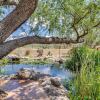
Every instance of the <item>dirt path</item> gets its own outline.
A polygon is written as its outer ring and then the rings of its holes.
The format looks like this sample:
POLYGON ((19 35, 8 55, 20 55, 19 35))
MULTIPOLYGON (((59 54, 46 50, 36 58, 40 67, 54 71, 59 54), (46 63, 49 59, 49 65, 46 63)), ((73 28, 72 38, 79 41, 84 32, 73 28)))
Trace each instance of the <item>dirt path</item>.
POLYGON ((7 82, 2 86, 2 89, 6 91, 8 94, 8 96, 4 99, 7 100, 50 100, 47 95, 44 91, 42 87, 40 86, 38 82, 28 81, 30 80, 27 81, 23 80, 17 81, 19 80, 11 80, 7 82))

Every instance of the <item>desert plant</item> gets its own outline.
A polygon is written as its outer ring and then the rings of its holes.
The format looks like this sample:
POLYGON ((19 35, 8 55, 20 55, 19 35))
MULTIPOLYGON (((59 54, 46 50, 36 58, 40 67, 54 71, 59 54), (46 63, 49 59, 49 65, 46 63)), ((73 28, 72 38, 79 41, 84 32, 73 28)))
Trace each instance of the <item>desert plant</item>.
POLYGON ((28 50, 25 52, 25 56, 29 56, 30 52, 30 50, 28 50))

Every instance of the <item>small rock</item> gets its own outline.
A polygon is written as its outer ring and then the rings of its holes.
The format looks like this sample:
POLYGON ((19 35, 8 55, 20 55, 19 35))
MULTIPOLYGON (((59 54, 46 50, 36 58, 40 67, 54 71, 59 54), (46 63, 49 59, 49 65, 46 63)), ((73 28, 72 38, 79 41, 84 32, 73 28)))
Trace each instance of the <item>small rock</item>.
POLYGON ((26 79, 30 78, 32 72, 30 70, 26 69, 20 69, 20 71, 16 73, 18 74, 16 75, 17 77, 22 79, 26 79))
POLYGON ((51 84, 57 87, 60 87, 61 85, 60 79, 58 78, 51 78, 50 81, 51 79, 51 84))
POLYGON ((64 87, 61 83, 59 78, 57 77, 53 77, 51 78, 50 76, 49 78, 45 78, 41 80, 40 79, 41 86, 42 86, 44 90, 50 98, 50 100, 70 100, 67 98, 67 93, 65 88, 64 87), (59 99, 59 98, 60 98, 61 99, 59 99))
POLYGON ((44 89, 48 96, 59 96, 60 95, 56 89, 56 88, 50 85, 48 85, 44 87, 44 89))
POLYGON ((40 85, 46 80, 43 79, 39 79, 39 83, 40 85))
POLYGON ((32 72, 30 79, 34 80, 35 81, 39 80, 39 78, 37 74, 33 73, 32 72))
POLYGON ((46 87, 44 86, 51 85, 51 81, 47 79, 43 82, 42 82, 41 86, 46 87))
POLYGON ((38 78, 40 78, 42 74, 41 74, 38 72, 32 71, 34 70, 26 69, 20 69, 19 73, 18 71, 17 74, 16 76, 15 74, 15 79, 17 75, 17 78, 22 79, 31 79, 36 81, 40 79, 38 78))
POLYGON ((4 100, 4 99, 7 95, 7 93, 5 91, 1 90, 0 91, 0 100, 4 100))

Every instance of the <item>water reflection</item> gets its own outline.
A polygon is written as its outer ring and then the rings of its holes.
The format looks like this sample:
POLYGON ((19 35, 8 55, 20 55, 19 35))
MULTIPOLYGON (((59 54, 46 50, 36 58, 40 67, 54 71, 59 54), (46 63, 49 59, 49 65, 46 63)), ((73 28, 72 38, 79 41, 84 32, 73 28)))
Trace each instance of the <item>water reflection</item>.
POLYGON ((53 65, 48 64, 50 65, 36 65, 22 64, 14 64, 10 65, 2 66, 2 70, 4 70, 4 74, 3 72, 4 75, 9 75, 14 74, 20 70, 22 68, 28 68, 37 72, 40 72, 45 74, 49 74, 53 76, 57 76, 61 78, 62 79, 70 79, 72 77, 72 73, 69 71, 65 69, 58 67, 57 67, 53 65))

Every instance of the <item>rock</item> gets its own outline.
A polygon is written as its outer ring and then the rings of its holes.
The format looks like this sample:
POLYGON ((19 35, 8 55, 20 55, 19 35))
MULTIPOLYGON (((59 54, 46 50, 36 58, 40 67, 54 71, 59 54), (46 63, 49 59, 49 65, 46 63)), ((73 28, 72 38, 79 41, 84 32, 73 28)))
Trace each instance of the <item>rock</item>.
POLYGON ((69 100, 67 96, 67 91, 64 90, 66 89, 62 89, 49 84, 45 84, 47 85, 43 85, 43 88, 45 92, 48 96, 50 99, 51 100, 69 100))
POLYGON ((49 95, 47 96, 58 96, 59 94, 58 93, 53 86, 49 85, 48 85, 44 87, 45 92, 49 95))
POLYGON ((4 99, 7 95, 7 93, 5 91, 1 90, 0 91, 0 100, 4 100, 4 99))
POLYGON ((69 98, 60 96, 56 97, 58 96, 52 96, 51 95, 50 100, 69 100, 69 98))
POLYGON ((46 80, 43 79, 39 79, 39 83, 40 85, 46 80))
POLYGON ((47 78, 41 79, 39 80, 41 85, 43 88, 45 92, 46 94, 47 92, 47 94, 50 99, 51 100, 69 100, 67 97, 67 93, 68 93, 64 87, 61 83, 59 78, 57 77, 49 77, 47 78))
POLYGON ((44 82, 42 82, 41 86, 46 87, 44 86, 51 85, 51 81, 46 79, 44 82))
POLYGON ((20 78, 25 79, 31 79, 39 82, 39 85, 43 88, 45 92, 48 96, 48 97, 52 98, 49 100, 68 100, 67 96, 67 92, 68 93, 64 87, 61 83, 61 79, 58 77, 52 77, 46 74, 43 74, 36 72, 26 69, 22 69, 18 72, 17 76, 20 78))
POLYGON ((16 76, 21 79, 27 79, 31 77, 32 71, 31 71, 27 69, 23 69, 23 68, 19 70, 21 71, 17 72, 17 75, 16 76))
POLYGON ((61 85, 60 79, 58 78, 51 78, 50 81, 51 79, 51 84, 57 87, 60 87, 61 85))
POLYGON ((57 64, 63 64, 63 59, 56 59, 55 62, 57 64))
POLYGON ((18 74, 14 75, 16 76, 12 78, 25 79, 31 79, 36 81, 40 79, 42 77, 47 76, 44 74, 39 73, 41 72, 36 72, 32 70, 28 69, 20 69, 20 71, 16 73, 18 74))
POLYGON ((39 73, 41 72, 35 72, 34 70, 26 69, 20 69, 15 76, 15 77, 12 78, 23 79, 31 79, 36 81, 40 79, 41 78, 43 78, 50 75, 44 74, 39 73))
POLYGON ((39 75, 35 73, 32 73, 30 79, 34 80, 35 81, 39 80, 39 75))

